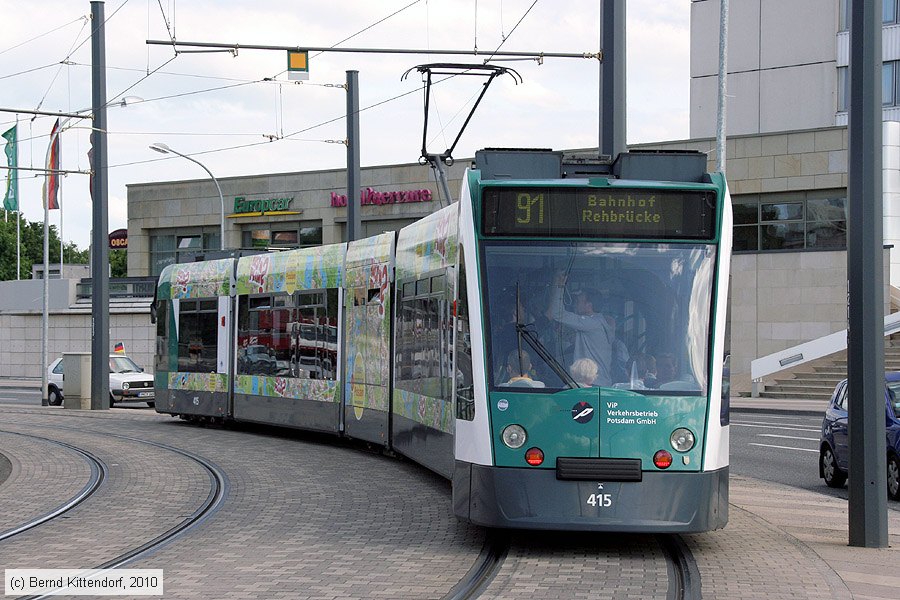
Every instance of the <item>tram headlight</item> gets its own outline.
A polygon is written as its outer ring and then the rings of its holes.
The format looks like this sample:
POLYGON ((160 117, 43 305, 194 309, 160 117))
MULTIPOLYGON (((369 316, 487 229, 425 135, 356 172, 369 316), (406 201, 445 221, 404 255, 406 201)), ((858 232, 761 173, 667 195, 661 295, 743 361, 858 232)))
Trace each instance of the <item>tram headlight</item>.
POLYGON ((523 446, 527 439, 527 434, 523 427, 517 424, 506 426, 502 432, 502 439, 505 445, 512 449, 517 449, 523 446))
POLYGON ((670 440, 671 445, 677 452, 686 452, 692 449, 695 443, 695 436, 691 431, 685 428, 678 428, 671 433, 670 440))

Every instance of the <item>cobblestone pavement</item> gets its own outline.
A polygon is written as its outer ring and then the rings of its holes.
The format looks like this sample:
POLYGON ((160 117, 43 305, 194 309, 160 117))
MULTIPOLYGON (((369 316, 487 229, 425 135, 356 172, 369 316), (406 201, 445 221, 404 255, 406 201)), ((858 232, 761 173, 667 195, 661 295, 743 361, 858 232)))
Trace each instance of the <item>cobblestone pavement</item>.
POLYGON ((501 600, 520 600, 524 598, 601 600, 610 599, 666 599, 668 584, 667 563, 654 535, 521 532, 512 537, 509 554, 501 569, 481 598, 501 600))
MULTIPOLYGON (((111 482, 103 505, 93 499, 58 528, 66 530, 92 515, 102 516, 106 524, 90 524, 95 550, 88 552, 81 545, 87 543, 69 532, 66 543, 59 536, 66 532, 44 530, 45 525, 34 531, 35 545, 18 542, 15 550, 0 543, 0 566, 47 566, 41 542, 66 547, 69 559, 64 566, 92 566, 94 554, 115 552, 120 545, 136 545, 150 537, 144 522, 162 518, 170 512, 184 516, 208 493, 208 477, 192 472, 184 460, 163 450, 103 437, 105 431, 166 443, 200 454, 217 464, 228 475, 228 496, 222 509, 205 524, 129 568, 164 568, 166 598, 440 598, 465 575, 476 559, 485 539, 483 530, 459 523, 449 512, 449 483, 413 465, 337 444, 332 440, 311 436, 287 436, 194 427, 173 419, 140 412, 74 413, 0 408, 0 430, 16 426, 92 449, 104 462, 114 460, 124 470, 117 477, 118 487, 111 482), (139 504, 110 507, 126 490, 167 499, 191 498, 192 506, 144 508, 139 504), (181 479, 198 487, 190 490, 176 488, 181 479), (78 431, 54 429, 46 425, 73 427, 78 431), (127 533, 144 533, 139 541, 127 533), (86 563, 76 559, 88 555, 86 563)), ((8 452, 1 438, 0 451, 8 452)))
MULTIPOLYGON (((204 429, 146 411, 116 410, 95 412, 0 406, 0 430, 15 430, 58 439, 93 452, 110 467, 110 482, 66 520, 43 526, 0 546, 0 566, 87 566, 128 544, 137 545, 171 524, 167 519, 189 514, 209 493, 209 478, 191 461, 161 449, 108 436, 113 433, 169 444, 201 455, 216 463, 228 476, 227 500, 220 511, 198 528, 129 567, 165 569, 166 598, 387 598, 440 598, 461 579, 474 562, 485 540, 484 531, 458 522, 451 514, 447 482, 412 464, 370 453, 324 436, 246 430, 204 429)), ((895 533, 887 550, 847 547, 847 501, 803 490, 732 476, 729 525, 721 531, 681 536, 697 561, 704 599, 761 598, 818 598, 897 599, 900 579, 894 575, 900 556, 900 537, 895 533)), ((554 598, 665 598, 668 584, 665 558, 656 536, 514 532, 508 556, 482 597, 491 599, 554 598)), ((0 525, 22 521, 37 508, 22 499, 18 509, 7 508, 7 498, 16 498, 20 484, 28 497, 43 488, 54 506, 83 486, 89 470, 72 452, 18 436, 0 435, 0 452, 11 457, 11 478, 0 486, 0 525)), ((900 532, 900 511, 889 511, 891 532, 900 532)))
MULTIPOLYGON (((50 512, 78 493, 89 480, 91 473, 90 465, 76 453, 64 447, 37 439, 0 431, 0 449, 9 467, 4 478, 0 472, 0 531, 6 531, 50 512)), ((2 464, 4 458, 0 458, 0 471, 3 471, 2 464)), ((0 423, 0 430, 6 429, 5 424, 0 423)))

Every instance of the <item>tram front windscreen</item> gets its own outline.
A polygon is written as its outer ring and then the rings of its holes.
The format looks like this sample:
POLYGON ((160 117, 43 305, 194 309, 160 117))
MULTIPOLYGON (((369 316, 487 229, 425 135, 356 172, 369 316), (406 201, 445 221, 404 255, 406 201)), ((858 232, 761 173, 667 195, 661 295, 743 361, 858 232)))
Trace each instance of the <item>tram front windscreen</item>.
POLYGON ((631 390, 648 394, 683 395, 705 394, 708 384, 708 365, 716 251, 712 244, 623 243, 530 241, 520 242, 487 240, 484 244, 484 280, 487 286, 486 307, 492 387, 528 387, 534 391, 597 386, 631 390))

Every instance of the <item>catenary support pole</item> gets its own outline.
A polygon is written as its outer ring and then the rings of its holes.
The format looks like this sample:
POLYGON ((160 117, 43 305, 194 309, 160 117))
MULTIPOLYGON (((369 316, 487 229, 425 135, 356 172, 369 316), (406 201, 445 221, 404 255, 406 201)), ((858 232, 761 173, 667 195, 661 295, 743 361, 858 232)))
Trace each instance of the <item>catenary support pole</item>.
POLYGON ((603 56, 600 66, 600 76, 599 99, 600 103, 599 138, 599 154, 608 156, 614 159, 620 153, 626 151, 626 95, 625 84, 626 70, 625 33, 626 0, 602 0, 601 17, 601 45, 603 56))
POLYGON ((719 54, 718 75, 717 117, 716 134, 716 170, 724 174, 726 170, 726 117, 727 67, 728 29, 729 5, 729 0, 720 0, 719 54))
POLYGON ((91 410, 107 408, 109 404, 109 298, 108 245, 108 175, 105 60, 105 30, 104 1, 91 0, 92 28, 92 89, 93 127, 91 135, 94 171, 91 243, 92 247, 91 266, 92 287, 91 410))
MULTIPOLYGON (((49 385, 47 369, 49 362, 49 199, 46 195, 44 199, 43 242, 42 321, 41 360, 42 386, 41 406, 49 406, 48 383, 49 385)), ((54 144, 54 138, 50 139, 50 145, 54 144)), ((46 178, 50 177, 51 173, 47 172, 46 178)))
POLYGON ((882 121, 881 82, 882 60, 882 1, 877 0, 870 2, 852 2, 850 44, 850 88, 848 166, 848 250, 849 314, 848 341, 849 415, 849 542, 851 546, 883 548, 888 546, 886 483, 884 360, 883 320, 884 310, 882 172, 882 121))
POLYGON ((363 237, 361 229, 360 168, 359 113, 358 71, 349 69, 346 73, 347 97, 346 113, 347 117, 347 178, 348 184, 347 209, 347 241, 352 241, 363 237))

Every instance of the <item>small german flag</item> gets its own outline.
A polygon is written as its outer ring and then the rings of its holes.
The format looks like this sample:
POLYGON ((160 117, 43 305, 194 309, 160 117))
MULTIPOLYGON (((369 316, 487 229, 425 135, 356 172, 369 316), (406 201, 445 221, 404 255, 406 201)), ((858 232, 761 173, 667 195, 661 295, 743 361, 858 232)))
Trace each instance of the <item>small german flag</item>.
POLYGON ((126 353, 124 343, 120 342, 119 342, 115 344, 114 349, 114 353, 116 354, 120 354, 124 355, 126 353))

